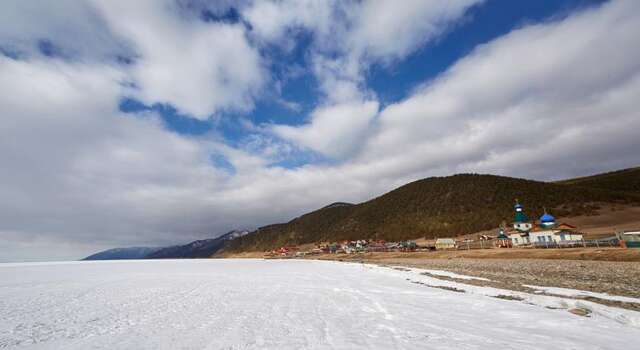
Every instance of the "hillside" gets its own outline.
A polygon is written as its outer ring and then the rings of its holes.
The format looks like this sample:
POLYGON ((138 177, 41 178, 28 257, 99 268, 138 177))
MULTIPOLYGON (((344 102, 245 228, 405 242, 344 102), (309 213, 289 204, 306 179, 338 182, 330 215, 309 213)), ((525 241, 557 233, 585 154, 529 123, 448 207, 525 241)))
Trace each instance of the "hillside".
POLYGON ((238 238, 248 233, 248 231, 233 230, 221 236, 211 239, 197 240, 186 244, 166 247, 139 247, 117 248, 110 249, 93 254, 81 260, 115 260, 138 259, 158 259, 181 258, 206 258, 210 257, 217 252, 224 246, 225 242, 238 238))
POLYGON ((143 259, 148 255, 153 253, 161 249, 156 247, 128 247, 126 248, 116 248, 110 249, 93 254, 83 259, 84 260, 116 260, 139 259, 143 259))
POLYGON ((595 175, 565 180, 556 182, 559 184, 574 185, 616 191, 625 191, 640 194, 640 167, 621 170, 595 175))
POLYGON ((462 174, 453 176, 428 178, 410 183, 379 197, 357 205, 329 206, 307 214, 286 223, 267 226, 227 244, 225 252, 256 251, 271 249, 287 244, 299 244, 347 239, 370 238, 393 240, 411 239, 421 237, 431 238, 464 234, 494 228, 503 220, 510 221, 513 215, 512 206, 516 198, 525 205, 526 212, 532 217, 539 217, 545 207, 557 216, 571 216, 595 214, 602 203, 640 205, 640 195, 597 188, 590 188, 580 185, 549 183, 490 175, 462 174))
POLYGON ((233 230, 217 238, 194 241, 184 245, 166 247, 151 253, 144 258, 149 259, 158 259, 181 258, 207 258, 213 255, 224 246, 225 242, 235 239, 244 235, 249 232, 243 231, 239 231, 233 230))

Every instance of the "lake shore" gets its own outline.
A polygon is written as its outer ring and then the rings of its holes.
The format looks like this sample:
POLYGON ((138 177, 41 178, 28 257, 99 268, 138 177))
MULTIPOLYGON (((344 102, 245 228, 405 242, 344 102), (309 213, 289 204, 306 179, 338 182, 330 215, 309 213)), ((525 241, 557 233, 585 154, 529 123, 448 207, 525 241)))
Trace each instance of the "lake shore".
MULTIPOLYGON (((589 252, 569 252, 564 260, 550 250, 531 251, 547 258, 516 258, 513 250, 492 250, 497 252, 494 256, 478 251, 451 252, 447 254, 431 253, 385 253, 326 255, 312 257, 318 259, 370 263, 385 266, 400 266, 424 269, 441 270, 481 278, 460 280, 443 276, 432 276, 441 279, 454 280, 461 283, 485 286, 524 292, 535 292, 534 286, 556 287, 635 298, 640 298, 640 262, 632 261, 620 261, 586 260, 585 258, 599 255, 595 249, 589 252), (575 256, 582 257, 584 260, 570 260, 575 256), (508 258, 503 252, 510 253, 508 258)), ((584 295, 578 298, 613 306, 640 311, 640 303, 632 303, 608 300, 584 295)), ((617 249, 600 253, 602 258, 610 257, 612 252, 619 253, 631 252, 625 257, 632 257, 639 251, 617 249)))
MULTIPOLYGON (((384 266, 401 266, 414 268, 440 270, 481 278, 461 280, 444 276, 431 276, 439 279, 452 280, 463 283, 531 293, 537 291, 529 286, 557 287, 624 297, 640 298, 640 249, 602 248, 572 248, 570 249, 504 249, 466 250, 426 252, 391 252, 352 254, 327 254, 304 257, 311 259, 369 263, 384 266)), ((640 303, 610 300, 589 295, 581 295, 576 298, 594 301, 602 304, 640 311, 640 303)), ((237 258, 261 258, 264 253, 248 252, 227 256, 237 258)))

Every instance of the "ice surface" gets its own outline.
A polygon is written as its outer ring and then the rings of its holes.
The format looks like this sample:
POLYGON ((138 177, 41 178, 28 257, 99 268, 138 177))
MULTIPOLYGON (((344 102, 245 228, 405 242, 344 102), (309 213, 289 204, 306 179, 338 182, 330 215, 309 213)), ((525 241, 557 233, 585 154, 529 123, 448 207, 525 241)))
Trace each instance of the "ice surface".
POLYGON ((467 280, 471 280, 490 281, 489 279, 485 278, 465 275, 454 273, 454 272, 439 270, 423 269, 422 271, 432 275, 439 276, 447 277, 457 279, 467 280))
POLYGON ((565 296, 578 297, 590 297, 607 300, 626 302, 632 303, 636 303, 640 304, 640 298, 610 295, 611 294, 593 292, 568 288, 552 287, 529 285, 523 285, 523 286, 540 291, 552 294, 565 296))
POLYGON ((512 292, 523 297, 523 301, 503 300, 491 297, 509 292, 490 288, 466 285, 422 275, 419 269, 403 271, 361 264, 297 260, 156 260, 150 261, 111 261, 44 264, 0 264, 0 348, 71 349, 101 348, 108 349, 425 349, 636 349, 640 331, 634 320, 640 313, 561 298, 512 292), (576 316, 563 309, 547 309, 551 305, 574 305, 561 303, 575 303, 595 309, 591 317, 576 316), (461 293, 429 287, 424 284, 456 287, 467 291, 461 293))

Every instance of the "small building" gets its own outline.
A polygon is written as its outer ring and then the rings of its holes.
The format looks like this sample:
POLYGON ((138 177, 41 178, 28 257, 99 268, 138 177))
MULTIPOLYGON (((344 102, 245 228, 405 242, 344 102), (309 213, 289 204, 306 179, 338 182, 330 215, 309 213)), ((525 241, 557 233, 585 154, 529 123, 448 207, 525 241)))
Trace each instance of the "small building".
POLYGON ((500 229, 496 238, 494 241, 495 246, 498 248, 511 248, 513 245, 512 241, 509 236, 507 236, 504 230, 505 229, 500 229))
POLYGON ((620 246, 627 248, 640 248, 640 231, 630 231, 626 232, 622 231, 624 232, 618 232, 617 231, 616 236, 620 242, 620 246))
POLYGON ((554 217, 546 212, 540 217, 540 225, 529 232, 529 241, 538 245, 548 245, 549 243, 558 244, 567 244, 569 243, 583 240, 583 235, 576 231, 576 227, 564 223, 557 225, 554 217))
POLYGON ((417 247, 417 245, 415 241, 403 241, 399 242, 400 251, 415 251, 417 247))
POLYGON ((582 233, 577 232, 577 227, 565 223, 561 223, 555 227, 556 232, 555 233, 556 240, 560 242, 569 241, 581 241, 584 239, 582 233))
POLYGON ((370 252, 386 252, 387 250, 387 246, 386 246, 384 241, 373 241, 372 243, 371 241, 367 247, 367 251, 370 252))
POLYGON ((456 243, 454 239, 450 238, 438 238, 436 241, 435 246, 437 250, 454 249, 456 248, 456 243))
POLYGON ((399 248, 399 244, 396 242, 387 242, 386 241, 385 246, 387 250, 387 251, 391 251, 398 250, 399 248))

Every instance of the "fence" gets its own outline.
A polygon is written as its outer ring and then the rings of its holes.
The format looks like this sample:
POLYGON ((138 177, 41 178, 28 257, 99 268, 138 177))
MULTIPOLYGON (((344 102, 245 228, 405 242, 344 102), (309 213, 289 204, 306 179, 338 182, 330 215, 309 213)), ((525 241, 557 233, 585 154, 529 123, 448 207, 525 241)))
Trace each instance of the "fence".
POLYGON ((495 248, 494 241, 495 240, 480 240, 478 241, 462 242, 458 242, 457 245, 457 249, 460 250, 481 249, 490 249, 495 248))
MULTIPOLYGON (((619 247, 620 243, 618 239, 605 239, 601 240, 585 240, 567 241, 535 242, 527 244, 521 244, 512 248, 538 248, 542 249, 553 248, 557 249, 562 248, 596 247, 598 248, 605 247, 619 247)), ((494 240, 483 241, 463 242, 459 242, 457 246, 457 250, 487 249, 495 248, 494 240)))
POLYGON ((618 239, 606 239, 602 240, 580 240, 576 241, 544 242, 535 242, 530 245, 534 248, 565 248, 588 247, 619 247, 620 243, 618 239))

